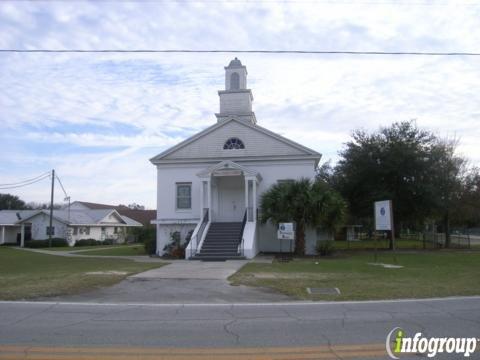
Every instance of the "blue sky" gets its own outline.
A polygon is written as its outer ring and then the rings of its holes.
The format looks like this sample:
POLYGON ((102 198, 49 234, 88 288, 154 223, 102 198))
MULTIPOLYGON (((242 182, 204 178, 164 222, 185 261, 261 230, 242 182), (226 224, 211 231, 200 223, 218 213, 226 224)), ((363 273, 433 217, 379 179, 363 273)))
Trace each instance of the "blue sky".
MULTIPOLYGON (((137 202, 154 209, 156 192, 155 169, 147 159, 215 122, 214 113, 218 111, 217 90, 224 88, 223 68, 234 55, 221 54, 21 54, 1 53, 0 58, 0 184, 31 178, 55 167, 72 199, 116 204, 137 202)), ((4 1, 0 2, 0 48, 37 49, 242 49, 392 51, 478 51, 480 6, 467 1, 343 1, 333 2, 320 0, 291 2, 163 1, 114 2, 4 1)), ((324 160, 336 161, 338 152, 356 128, 373 130, 396 121, 416 119, 418 125, 435 131, 439 136, 460 139, 459 152, 468 157, 473 165, 480 165, 480 126, 479 57, 332 56, 264 54, 240 54, 240 58, 249 70, 248 84, 254 95, 254 108, 259 124, 321 152, 324 160)), ((28 201, 49 201, 48 179, 38 184, 10 191, 28 201)))

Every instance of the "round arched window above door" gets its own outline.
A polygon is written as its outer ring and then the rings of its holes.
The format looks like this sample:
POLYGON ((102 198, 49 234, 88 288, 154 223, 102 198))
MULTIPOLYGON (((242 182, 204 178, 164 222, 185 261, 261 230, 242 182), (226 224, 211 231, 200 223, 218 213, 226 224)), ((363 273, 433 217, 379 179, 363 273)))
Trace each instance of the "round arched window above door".
POLYGON ((227 150, 236 149, 245 149, 244 143, 238 138, 234 137, 230 138, 224 143, 223 149, 227 150))

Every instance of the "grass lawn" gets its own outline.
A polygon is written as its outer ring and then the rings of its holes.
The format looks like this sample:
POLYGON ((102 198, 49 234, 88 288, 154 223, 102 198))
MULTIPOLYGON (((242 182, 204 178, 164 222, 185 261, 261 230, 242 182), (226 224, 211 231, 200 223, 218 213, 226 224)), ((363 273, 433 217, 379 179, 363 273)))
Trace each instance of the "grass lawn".
MULTIPOLYGON (((331 258, 299 259, 286 263, 276 261, 272 264, 252 263, 246 265, 229 279, 234 285, 262 286, 272 288, 283 293, 302 299, 323 300, 358 300, 381 299, 438 297, 462 295, 480 295, 480 252, 452 251, 445 251, 397 254, 397 264, 405 267, 397 269, 386 268, 369 265, 373 260, 373 253, 343 253, 331 258), (341 295, 330 295, 317 296, 307 294, 306 287, 327 288, 339 287, 341 295)), ((380 252, 378 262, 392 264, 394 263, 392 255, 380 252)))
POLYGON ((0 300, 6 300, 27 299, 51 296, 55 296, 78 293, 99 287, 111 285, 118 282, 129 275, 165 265, 158 263, 139 263, 124 259, 75 258, 41 254, 4 247, 0 247, 0 300), (111 271, 125 272, 127 274, 107 275, 87 275, 86 272, 104 272, 111 271))
POLYGON ((143 244, 137 244, 139 245, 127 246, 122 246, 110 247, 95 248, 94 246, 92 250, 90 249, 84 252, 80 252, 77 254, 85 255, 108 256, 126 256, 147 255, 143 244))

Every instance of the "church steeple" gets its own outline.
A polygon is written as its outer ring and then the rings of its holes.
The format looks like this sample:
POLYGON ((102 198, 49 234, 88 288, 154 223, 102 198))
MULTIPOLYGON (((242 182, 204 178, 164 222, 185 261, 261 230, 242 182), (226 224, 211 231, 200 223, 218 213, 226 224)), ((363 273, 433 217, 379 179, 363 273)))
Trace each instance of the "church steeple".
POLYGON ((226 120, 232 117, 255 124, 256 122, 255 115, 252 110, 253 95, 250 89, 247 89, 247 70, 238 58, 234 58, 225 69, 225 90, 219 90, 220 104, 220 112, 216 115, 219 122, 226 120))

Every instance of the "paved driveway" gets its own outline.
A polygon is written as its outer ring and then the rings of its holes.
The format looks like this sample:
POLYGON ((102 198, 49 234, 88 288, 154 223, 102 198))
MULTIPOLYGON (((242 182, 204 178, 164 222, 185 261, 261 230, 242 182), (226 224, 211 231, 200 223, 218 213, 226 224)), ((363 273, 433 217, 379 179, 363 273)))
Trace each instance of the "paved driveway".
POLYGON ((170 264, 157 269, 153 269, 145 272, 134 275, 130 278, 137 279, 197 279, 220 280, 225 280, 236 272, 249 261, 233 260, 222 262, 208 262, 184 260, 174 260, 170 264))
POLYGON ((182 303, 186 304, 203 303, 233 303, 280 302, 291 301, 292 298, 269 289, 243 286, 231 286, 227 279, 249 261, 236 260, 223 262, 210 262, 175 260, 168 265, 131 276, 123 281, 113 286, 77 295, 52 298, 47 300, 80 302, 123 303, 182 303))

